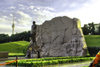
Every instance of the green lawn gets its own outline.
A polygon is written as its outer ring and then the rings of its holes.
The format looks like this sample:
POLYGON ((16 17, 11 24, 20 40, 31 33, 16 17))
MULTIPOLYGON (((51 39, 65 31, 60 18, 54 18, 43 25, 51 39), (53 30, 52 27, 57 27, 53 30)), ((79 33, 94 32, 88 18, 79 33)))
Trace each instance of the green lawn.
POLYGON ((23 51, 28 47, 29 43, 30 42, 24 41, 15 41, 17 42, 12 42, 4 43, 0 44, 0 51, 5 51, 9 52, 10 57, 11 56, 16 55, 23 55, 23 51))
POLYGON ((100 35, 85 35, 85 39, 88 47, 100 47, 100 35))

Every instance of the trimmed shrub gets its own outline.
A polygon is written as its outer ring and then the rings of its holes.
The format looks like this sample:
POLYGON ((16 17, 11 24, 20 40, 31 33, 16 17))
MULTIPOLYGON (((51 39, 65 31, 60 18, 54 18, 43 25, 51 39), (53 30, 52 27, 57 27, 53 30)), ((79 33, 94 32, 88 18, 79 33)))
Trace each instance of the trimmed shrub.
POLYGON ((100 47, 88 47, 88 49, 90 56, 96 56, 96 54, 100 51, 100 47))
MULTIPOLYGON (((25 67, 29 66, 32 67, 30 66, 39 67, 47 65, 52 65, 57 64, 70 63, 76 62, 87 61, 91 60, 95 57, 50 57, 48 58, 41 58, 37 59, 39 58, 35 59, 28 59, 18 60, 18 65, 21 66, 27 66, 25 67), (48 60, 47 61, 47 59, 48 59, 48 60)), ((10 64, 13 65, 15 65, 15 63, 10 64)), ((9 62, 9 61, 8 60, 8 62, 9 62)))

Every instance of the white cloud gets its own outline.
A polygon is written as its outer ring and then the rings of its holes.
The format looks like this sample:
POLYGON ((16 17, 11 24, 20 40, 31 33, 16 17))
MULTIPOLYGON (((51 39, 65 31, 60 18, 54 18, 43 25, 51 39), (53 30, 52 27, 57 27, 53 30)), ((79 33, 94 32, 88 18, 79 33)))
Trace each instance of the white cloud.
POLYGON ((34 9, 34 6, 31 6, 28 8, 33 9, 34 9))
POLYGON ((34 9, 35 12, 39 10, 35 9, 34 9))
POLYGON ((0 22, 6 22, 6 19, 4 18, 0 18, 0 22))
MULTIPOLYGON (((23 4, 18 4, 17 9, 15 10, 26 10, 27 8, 27 6, 23 4)), ((15 12, 16 12, 17 11, 15 11, 15 12)))
POLYGON ((0 24, 0 28, 8 28, 8 29, 12 27, 9 25, 4 24, 0 24))
POLYGON ((68 6, 72 8, 77 6, 78 4, 75 2, 71 4, 68 6))
POLYGON ((5 16, 1 16, 0 19, 0 24, 3 24, 1 23, 6 24, 11 24, 11 17, 5 16))
POLYGON ((24 27, 19 26, 15 27, 15 33, 17 33, 25 31, 29 31, 31 29, 30 25, 29 27, 24 27))
POLYGON ((12 14, 8 14, 12 17, 14 15, 12 14))
MULTIPOLYGON (((0 23, 0 34, 3 33, 11 35, 12 33, 12 24, 10 24, 0 23)), ((20 33, 18 32, 29 31, 31 28, 31 26, 27 27, 28 26, 19 26, 15 24, 15 31, 13 32, 18 33, 16 32, 20 33)))
POLYGON ((19 4, 17 4, 21 7, 23 7, 25 5, 19 4))
POLYGON ((6 16, 1 16, 6 19, 7 18, 9 17, 6 16))
POLYGON ((9 7, 9 8, 14 10, 16 7, 13 6, 9 7))
POLYGON ((11 34, 12 32, 12 21, 11 17, 3 16, 1 16, 0 21, 0 33, 2 33, 11 34))
MULTIPOLYGON (((65 11, 56 12, 57 9, 55 9, 52 7, 53 8, 49 7, 35 6, 34 5, 28 6, 23 4, 19 4, 20 8, 18 8, 19 11, 16 11, 15 12, 16 15, 14 16, 18 18, 15 18, 15 32, 21 32, 26 30, 30 30, 31 25, 33 20, 37 22, 37 24, 42 24, 45 20, 49 20, 53 18, 53 17, 60 16, 67 16, 72 18, 75 17, 80 19, 81 21, 82 27, 84 23, 85 24, 86 24, 93 21, 93 22, 98 23, 100 22, 100 14, 99 16, 100 12, 100 8, 99 5, 100 7, 99 3, 100 5, 100 0, 92 0, 92 2, 88 2, 84 3, 83 7, 77 9, 71 10, 70 9, 70 13, 66 7, 65 11), (27 9, 31 9, 27 11, 26 10, 26 8, 27 7, 28 7, 27 9), (20 11, 21 8, 22 9, 24 10, 22 11, 20 11), (31 16, 28 14, 32 14, 31 16), (28 13, 24 13, 26 12, 27 12, 28 13)), ((9 13, 7 17, 6 15, 4 16, 0 16, 0 29, 3 29, 2 30, 2 31, 0 30, 1 33, 2 32, 7 31, 5 32, 10 33, 11 33, 12 15, 13 17, 13 15, 9 13), (7 32, 8 31, 10 32, 7 32)), ((72 3, 74 4, 68 5, 73 8, 73 7, 77 6, 77 3, 72 3)), ((13 7, 14 6, 10 7, 11 9, 15 9, 15 6, 13 7)), ((64 7, 68 4, 64 4, 63 7, 64 7)))
POLYGON ((95 3, 93 0, 93 3, 89 5, 85 6, 82 8, 81 8, 78 10, 72 13, 76 13, 75 16, 81 19, 82 23, 83 24, 81 25, 86 24, 90 22, 92 22, 99 23, 100 21, 100 14, 99 16, 100 12, 100 6, 99 8, 100 4, 100 0, 96 0, 95 3))
MULTIPOLYGON (((20 17, 18 17, 15 15, 15 20, 14 20, 14 23, 15 23, 15 34, 16 32, 23 32, 23 31, 27 31, 30 30, 30 27, 31 27, 31 20, 33 19, 27 14, 21 11, 17 11, 17 13, 20 17), (17 22, 18 19, 20 23, 17 22), (16 17, 17 17, 17 18, 16 17)), ((9 14, 9 16, 2 16, 0 17, 0 33, 12 34, 12 22, 13 22, 12 20, 14 19, 12 19, 13 14, 9 14)))
POLYGON ((32 17, 25 13, 21 11, 17 11, 17 15, 18 14, 22 17, 18 18, 18 22, 24 25, 26 25, 30 24, 31 20, 32 22, 32 17))
POLYGON ((28 8, 34 9, 34 11, 41 10, 47 10, 50 11, 48 10, 55 11, 55 9, 51 7, 47 7, 37 6, 31 6, 28 8))
POLYGON ((55 11, 55 9, 50 7, 44 7, 48 10, 55 11))
POLYGON ((27 14, 21 11, 17 11, 17 13, 21 15, 22 17, 26 17, 30 18, 31 17, 27 14))
POLYGON ((38 6, 31 6, 28 8, 32 8, 33 9, 32 12, 33 16, 33 20, 37 22, 37 24, 42 24, 45 20, 49 20, 54 17, 54 14, 56 14, 50 11, 55 11, 55 9, 50 7, 46 7, 38 6))
POLYGON ((40 10, 42 9, 35 11, 32 12, 36 15, 32 18, 35 18, 33 20, 37 22, 37 24, 42 24, 45 20, 49 20, 55 16, 55 13, 49 11, 49 10, 44 9, 40 10))
POLYGON ((0 33, 12 34, 11 33, 11 25, 7 25, 2 23, 0 23, 0 33))
POLYGON ((94 2, 94 0, 90 3, 85 3, 84 6, 76 10, 70 11, 71 12, 66 11, 60 12, 55 15, 58 16, 67 16, 72 18, 75 17, 80 19, 81 21, 81 25, 83 26, 85 24, 93 22, 98 23, 100 22, 100 6, 99 8, 100 4, 100 0, 98 0, 94 2))
MULTIPOLYGON (((12 33, 12 25, 0 24, 0 34, 3 33, 11 35, 12 33)), ((24 27, 18 26, 17 27, 15 23, 15 31, 13 32, 17 33, 25 31, 29 31, 30 29, 30 27, 26 27, 22 26, 24 27)))

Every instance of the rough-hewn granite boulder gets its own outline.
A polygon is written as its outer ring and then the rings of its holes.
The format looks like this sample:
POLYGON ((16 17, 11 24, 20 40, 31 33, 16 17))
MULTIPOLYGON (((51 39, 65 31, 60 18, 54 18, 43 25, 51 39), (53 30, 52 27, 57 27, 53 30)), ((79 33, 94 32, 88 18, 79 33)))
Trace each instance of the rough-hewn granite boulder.
POLYGON ((85 42, 83 34, 81 29, 80 22, 78 19, 74 18, 72 19, 68 17, 64 16, 63 17, 59 17, 53 18, 53 19, 49 21, 45 21, 42 25, 38 25, 37 27, 36 38, 36 42, 39 47, 37 50, 40 52, 41 57, 47 56, 51 56, 49 57, 54 56, 52 57, 59 56, 85 56, 87 51, 87 47, 85 42))

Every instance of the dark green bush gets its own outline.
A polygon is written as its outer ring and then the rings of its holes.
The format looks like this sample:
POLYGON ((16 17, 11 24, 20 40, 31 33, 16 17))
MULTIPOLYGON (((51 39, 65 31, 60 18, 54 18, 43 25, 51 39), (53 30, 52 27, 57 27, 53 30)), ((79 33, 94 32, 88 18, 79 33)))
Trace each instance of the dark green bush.
POLYGON ((14 41, 30 41, 30 39, 29 39, 31 35, 30 32, 31 31, 24 31, 24 32, 13 34, 10 36, 7 34, 0 34, 0 43, 2 43, 14 41))
POLYGON ((30 33, 30 31, 26 32, 25 30, 25 32, 17 33, 10 36, 10 41, 22 41, 20 40, 24 41, 22 40, 26 41, 29 41, 29 37, 31 36, 30 33))
POLYGON ((88 49, 90 56, 96 56, 96 54, 100 51, 100 47, 88 47, 88 49))
POLYGON ((0 43, 10 42, 9 41, 9 35, 7 34, 0 34, 0 43))

